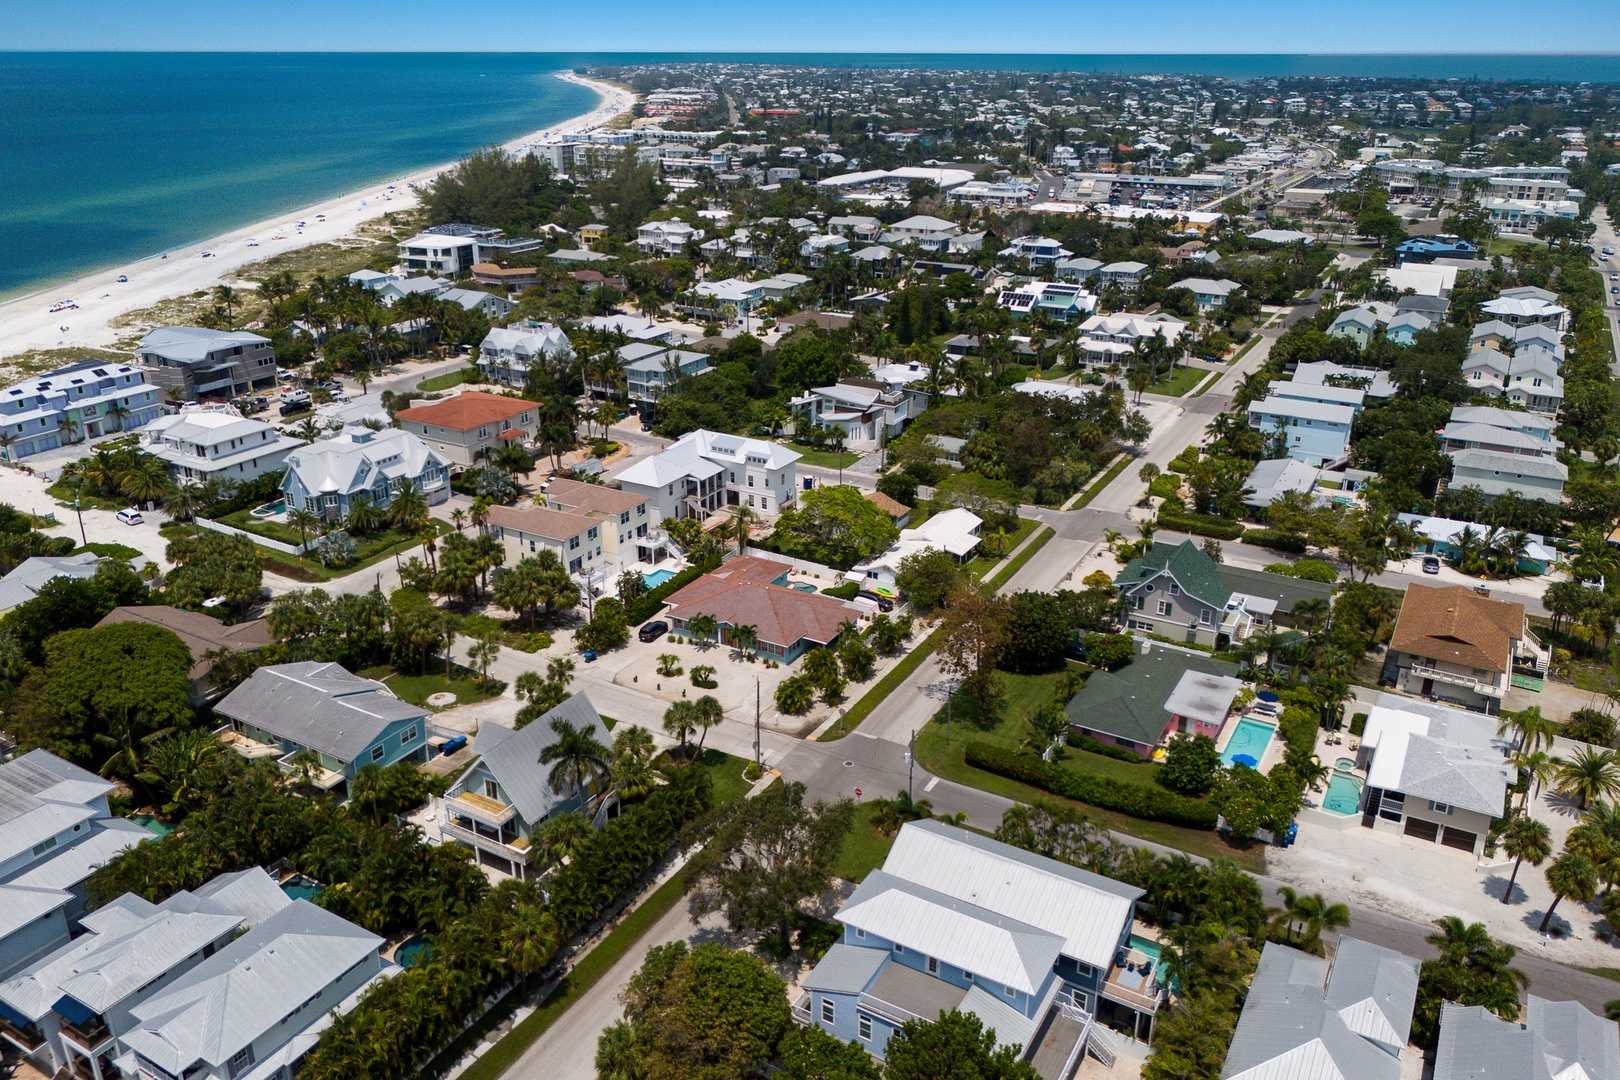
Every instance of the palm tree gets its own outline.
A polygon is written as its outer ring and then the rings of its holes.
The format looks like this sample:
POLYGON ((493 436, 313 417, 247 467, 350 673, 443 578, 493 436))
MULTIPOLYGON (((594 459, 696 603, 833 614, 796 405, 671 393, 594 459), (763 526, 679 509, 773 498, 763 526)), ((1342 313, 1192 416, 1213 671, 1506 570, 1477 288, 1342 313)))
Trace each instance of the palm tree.
POLYGON ((1521 796, 1520 810, 1524 809, 1533 794, 1538 796, 1543 785, 1555 775, 1561 762, 1544 751, 1539 750, 1527 753, 1522 751, 1515 753, 1510 762, 1519 770, 1527 774, 1525 789, 1521 796))
POLYGON ((308 533, 319 528, 321 523, 320 517, 312 510, 306 506, 295 509, 288 509, 286 517, 288 526, 297 529, 300 535, 301 546, 307 547, 308 533))
POLYGON ((702 756, 703 744, 709 729, 723 722, 723 710, 719 700, 712 695, 704 694, 693 703, 694 708, 693 717, 700 734, 693 756, 702 756))
POLYGON ((355 535, 363 535, 373 531, 378 527, 382 519, 382 513, 366 494, 357 494, 351 497, 346 522, 348 530, 355 535))
POLYGON ((1554 790, 1563 795, 1576 799, 1579 807, 1584 810, 1595 799, 1611 799, 1620 794, 1620 767, 1615 751, 1584 746, 1569 759, 1559 765, 1554 776, 1554 790))
POLYGON ((497 637, 492 633, 488 636, 480 639, 468 648, 468 657, 475 665, 479 674, 479 684, 481 689, 487 689, 489 668, 499 656, 500 643, 497 637))
POLYGON ((463 530, 467 521, 467 512, 459 507, 452 510, 450 516, 453 524, 459 533, 463 530))
POLYGON ((550 728, 557 737, 557 741, 542 749, 538 763, 552 766, 547 782, 556 790, 564 790, 564 781, 568 782, 567 789, 579 799, 581 807, 587 806, 586 791, 587 781, 594 785, 603 784, 609 774, 612 759, 610 751, 598 741, 593 730, 583 725, 577 729, 558 716, 550 722, 550 728))
POLYGON ((590 821, 576 810, 556 815, 546 822, 535 838, 536 848, 554 862, 560 863, 577 855, 587 847, 594 834, 590 821))
POLYGON ((1502 845, 1505 852, 1516 860, 1502 899, 1504 905, 1509 903, 1517 874, 1523 861, 1529 860, 1533 866, 1539 866, 1551 854, 1550 833, 1548 826, 1525 815, 1519 815, 1510 820, 1502 836, 1502 845))
POLYGON ((407 533, 416 533, 428 520, 428 505, 424 493, 409 480, 394 496, 388 507, 387 514, 390 524, 407 533))
POLYGON ((1597 869, 1589 859, 1575 852, 1566 850, 1555 859, 1546 871, 1547 882, 1554 894, 1554 900, 1549 906, 1538 928, 1538 932, 1545 933, 1555 908, 1560 901, 1567 897, 1579 904, 1584 904, 1596 894, 1598 881, 1597 869))
POLYGON ((741 652, 750 655, 757 655, 757 648, 759 640, 757 626, 750 624, 732 626, 730 633, 731 644, 741 652))
POLYGON ((234 320, 235 311, 239 298, 235 289, 228 285, 222 284, 213 287, 213 297, 216 304, 224 310, 228 320, 234 320))
POLYGON ((688 620, 687 628, 690 633, 697 637, 700 645, 707 645, 710 638, 718 635, 719 630, 718 623, 714 616, 702 613, 698 613, 688 620))
POLYGON ((665 732, 679 740, 682 755, 685 756, 689 738, 698 726, 695 703, 684 699, 673 703, 666 709, 663 719, 663 725, 665 732))

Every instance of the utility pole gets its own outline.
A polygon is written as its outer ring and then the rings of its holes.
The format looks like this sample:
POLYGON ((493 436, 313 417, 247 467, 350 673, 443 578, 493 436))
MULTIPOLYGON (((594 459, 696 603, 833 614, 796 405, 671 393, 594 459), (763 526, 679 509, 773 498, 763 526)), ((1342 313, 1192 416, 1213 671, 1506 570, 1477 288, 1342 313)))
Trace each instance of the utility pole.
POLYGON ((949 747, 951 743, 951 724, 954 701, 955 685, 953 681, 948 687, 947 712, 946 746, 949 747))
POLYGON ((761 685, 759 677, 756 677, 756 712, 754 745, 756 762, 756 767, 762 769, 761 737, 761 717, 762 713, 761 700, 761 685))
POLYGON ((916 730, 912 729, 905 758, 908 768, 908 801, 913 800, 913 785, 915 754, 914 754, 916 730))

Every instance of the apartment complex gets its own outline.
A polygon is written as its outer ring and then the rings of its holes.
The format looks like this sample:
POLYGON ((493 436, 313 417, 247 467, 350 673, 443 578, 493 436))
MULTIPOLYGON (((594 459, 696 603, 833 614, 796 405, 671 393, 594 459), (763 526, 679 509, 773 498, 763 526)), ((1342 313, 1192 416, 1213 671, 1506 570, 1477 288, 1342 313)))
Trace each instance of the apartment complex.
POLYGON ((271 389, 277 382, 275 349, 268 338, 245 331, 223 331, 192 327, 171 326, 152 329, 141 340, 138 355, 148 381, 162 388, 171 400, 223 399, 242 396, 254 390, 271 389))
POLYGON ((5 436, 8 444, 0 448, 0 455, 12 462, 83 439, 143 427, 161 414, 162 392, 144 379, 146 372, 132 365, 91 361, 60 368, 46 375, 25 380, 0 391, 0 435, 5 436))

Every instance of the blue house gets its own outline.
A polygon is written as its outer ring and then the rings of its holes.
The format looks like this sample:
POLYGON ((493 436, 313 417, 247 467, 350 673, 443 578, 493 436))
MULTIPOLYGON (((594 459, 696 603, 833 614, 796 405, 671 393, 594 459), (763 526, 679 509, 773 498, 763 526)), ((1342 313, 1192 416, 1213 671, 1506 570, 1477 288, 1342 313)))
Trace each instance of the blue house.
POLYGON ((298 756, 306 750, 318 755, 320 765, 309 781, 322 791, 344 791, 364 765, 388 766, 401 761, 425 762, 430 755, 427 749, 429 710, 397 698, 384 683, 354 675, 334 662, 301 662, 261 667, 214 707, 229 724, 220 734, 245 758, 274 757, 288 773, 299 772, 298 756))
POLYGON ((288 510, 309 509, 328 522, 346 519, 355 497, 364 494, 377 509, 385 509, 397 494, 408 486, 420 489, 430 506, 445 502, 450 496, 450 462, 414 434, 395 428, 373 431, 357 424, 334 436, 295 449, 287 456, 282 488, 288 510))
POLYGON ((1277 448, 1288 457, 1318 467, 1328 466, 1342 459, 1347 451, 1356 409, 1349 405, 1282 397, 1274 393, 1263 400, 1250 403, 1247 411, 1250 427, 1259 431, 1267 438, 1281 440, 1277 448))
POLYGON ((972 1013, 993 1033, 998 1046, 1012 1047, 1044 1077, 1068 1076, 1087 1050, 1109 1062, 1118 1044, 1109 1027, 1146 1043, 1165 995, 1156 980, 1157 949, 1130 934, 1139 889, 933 820, 905 824, 881 870, 871 872, 836 914, 845 933, 807 977, 793 1011, 799 1023, 815 1023, 842 1041, 854 1041, 881 1059, 889 1039, 908 1019, 935 1020, 945 1011, 972 1013))
POLYGON ((1428 262, 1439 257, 1470 259, 1477 258, 1479 251, 1477 245, 1454 236, 1426 236, 1407 239, 1396 248, 1399 260, 1405 262, 1428 262))

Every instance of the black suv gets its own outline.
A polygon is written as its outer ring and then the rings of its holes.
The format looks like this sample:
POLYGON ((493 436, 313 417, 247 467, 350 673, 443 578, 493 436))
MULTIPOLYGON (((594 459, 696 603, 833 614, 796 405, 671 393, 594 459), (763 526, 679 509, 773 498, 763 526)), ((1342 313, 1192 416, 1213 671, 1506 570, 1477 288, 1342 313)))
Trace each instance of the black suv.
POLYGON ((639 640, 644 643, 650 643, 658 640, 670 631, 669 623, 661 620, 657 620, 643 625, 638 632, 639 640))
POLYGON ((894 605, 892 600, 879 594, 861 589, 857 594, 858 597, 872 601, 876 603, 881 611, 885 613, 893 611, 894 605))

